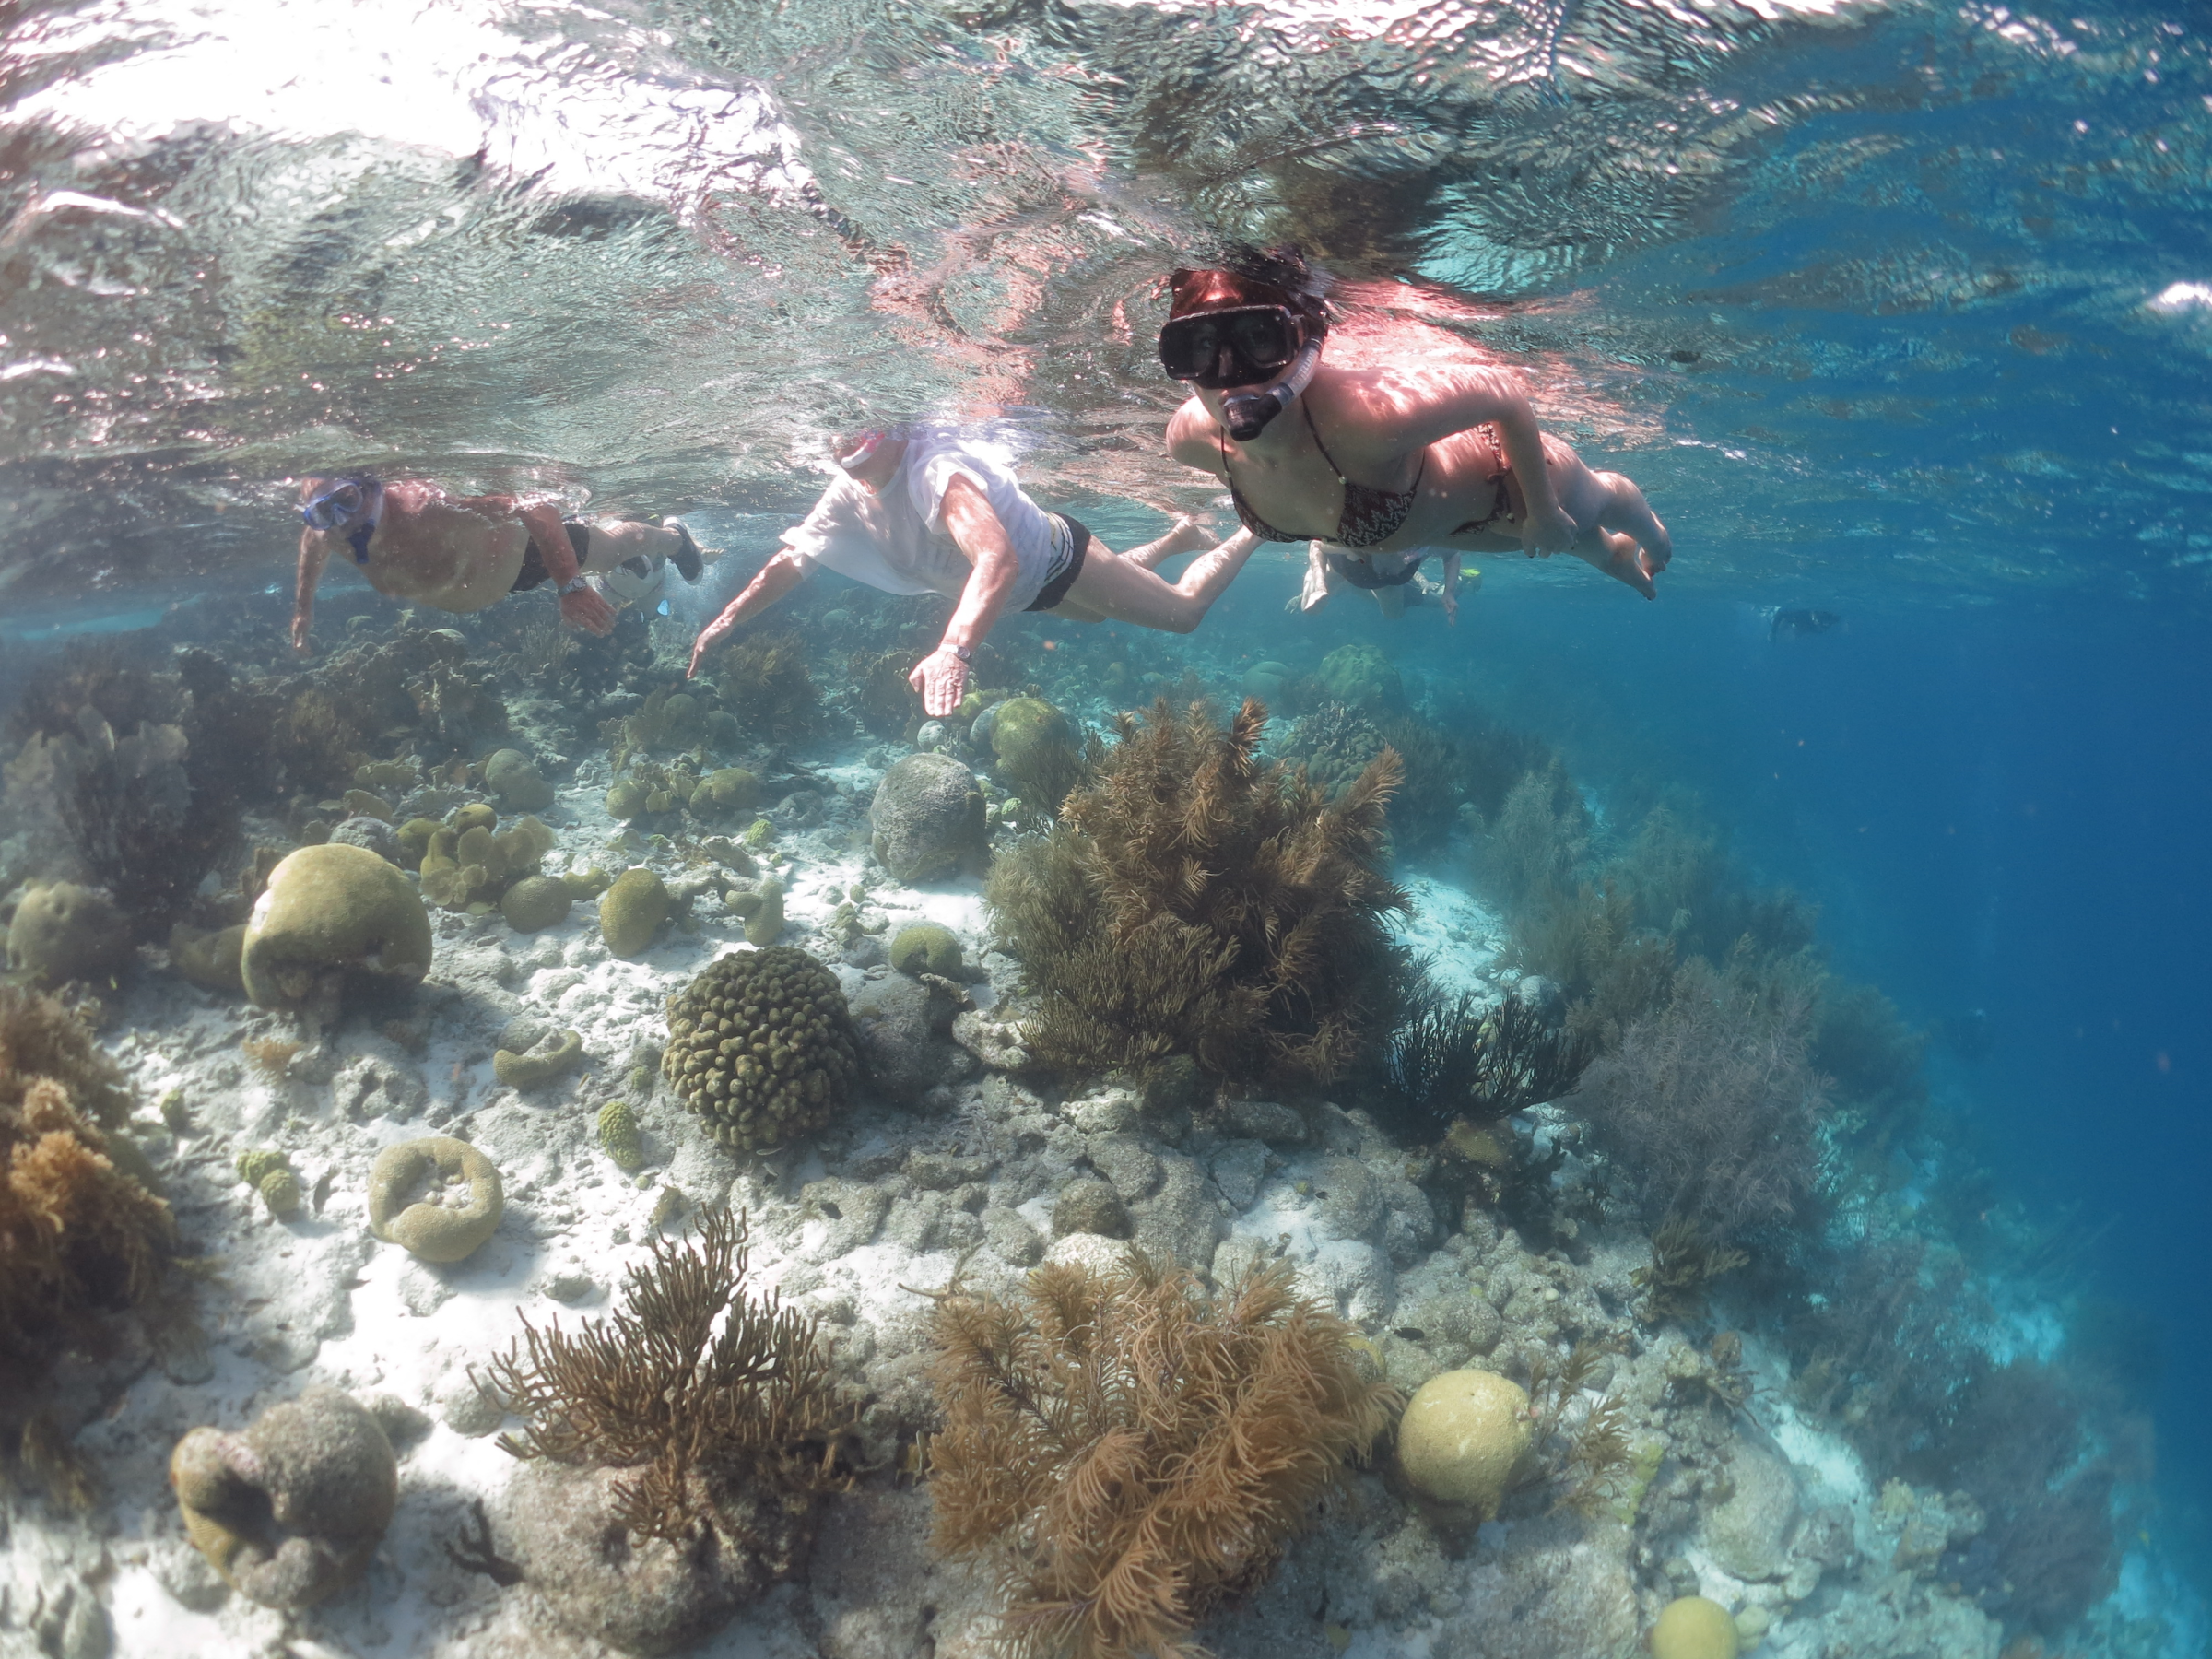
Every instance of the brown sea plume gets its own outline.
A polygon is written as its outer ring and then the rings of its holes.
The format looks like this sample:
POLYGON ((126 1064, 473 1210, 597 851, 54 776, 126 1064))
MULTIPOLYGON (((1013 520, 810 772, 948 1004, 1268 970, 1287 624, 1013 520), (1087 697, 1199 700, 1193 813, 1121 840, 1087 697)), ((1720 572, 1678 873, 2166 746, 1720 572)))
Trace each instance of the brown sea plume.
POLYGON ((1105 1277, 1065 1264, 1034 1271, 1022 1304, 953 1291, 938 1300, 933 1379, 947 1424, 930 1448, 936 1547, 947 1554, 984 1556, 995 1566, 1005 1604, 1003 1635, 1022 1659, 1112 1659, 1138 1652, 1163 1659, 1194 1653, 1189 1630, 1215 1605, 1264 1581, 1285 1540, 1388 1422, 1398 1397, 1358 1370, 1347 1341, 1351 1329, 1324 1307, 1294 1294, 1287 1266, 1266 1268, 1213 1299, 1185 1272, 1162 1270, 1136 1253, 1105 1277))
POLYGON ((987 893, 997 924, 1021 959, 1042 1006, 1025 1029, 1031 1052, 1049 1068, 1143 1067, 1184 1053, 1213 1074, 1258 1080, 1326 1080, 1340 1075, 1373 1030, 1387 1021, 1400 972, 1383 917, 1407 901, 1383 874, 1386 806, 1403 773, 1395 753, 1386 749, 1333 799, 1299 769, 1262 760, 1257 749, 1269 717, 1263 703, 1248 699, 1225 729, 1197 702, 1179 718, 1162 699, 1140 721, 1124 714, 1091 784, 1068 794, 1051 834, 1015 848, 995 865, 987 893))

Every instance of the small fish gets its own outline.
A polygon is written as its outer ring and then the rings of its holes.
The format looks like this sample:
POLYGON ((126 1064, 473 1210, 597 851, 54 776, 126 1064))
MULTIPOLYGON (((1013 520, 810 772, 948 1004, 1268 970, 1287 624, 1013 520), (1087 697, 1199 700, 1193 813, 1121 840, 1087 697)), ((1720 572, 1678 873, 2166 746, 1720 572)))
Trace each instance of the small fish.
POLYGON ((1827 632, 1841 624, 1844 619, 1840 613, 1806 608, 1777 608, 1771 613, 1769 623, 1769 637, 1773 640, 1827 632))

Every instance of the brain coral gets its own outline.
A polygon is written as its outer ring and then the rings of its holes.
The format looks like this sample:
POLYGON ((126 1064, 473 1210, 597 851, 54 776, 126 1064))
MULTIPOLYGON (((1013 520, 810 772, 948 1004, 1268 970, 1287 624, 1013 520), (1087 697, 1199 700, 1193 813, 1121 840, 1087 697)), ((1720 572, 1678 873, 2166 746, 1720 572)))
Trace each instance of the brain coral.
POLYGON ((769 1150, 822 1127, 843 1103, 861 1064, 845 999, 835 975, 806 952, 783 946, 724 955, 668 1004, 670 1036, 661 1067, 690 1109, 706 1120, 715 1139, 744 1150, 769 1150))

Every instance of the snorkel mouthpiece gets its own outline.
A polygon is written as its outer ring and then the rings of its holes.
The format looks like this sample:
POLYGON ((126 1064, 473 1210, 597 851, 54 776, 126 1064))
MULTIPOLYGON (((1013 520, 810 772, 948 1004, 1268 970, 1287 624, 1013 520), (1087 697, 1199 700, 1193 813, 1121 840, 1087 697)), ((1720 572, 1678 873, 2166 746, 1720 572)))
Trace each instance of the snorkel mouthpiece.
POLYGON ((1322 343, 1318 338, 1309 338, 1300 349, 1289 375, 1277 385, 1263 391, 1235 393, 1223 398, 1223 422, 1230 437, 1242 443, 1255 438, 1306 389, 1316 371, 1322 343))

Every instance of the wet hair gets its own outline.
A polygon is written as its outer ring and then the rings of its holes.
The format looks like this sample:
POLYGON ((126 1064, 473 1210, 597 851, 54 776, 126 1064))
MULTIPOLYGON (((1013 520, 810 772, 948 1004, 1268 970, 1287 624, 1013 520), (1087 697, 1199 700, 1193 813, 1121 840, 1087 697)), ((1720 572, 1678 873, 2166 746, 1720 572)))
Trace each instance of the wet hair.
POLYGON ((1280 305, 1301 315, 1317 333, 1326 334, 1329 319, 1325 295, 1329 279, 1312 266, 1295 243, 1265 250, 1234 242, 1222 249, 1216 264, 1203 267, 1178 268, 1170 275, 1171 319, 1209 310, 1249 305, 1280 305))

